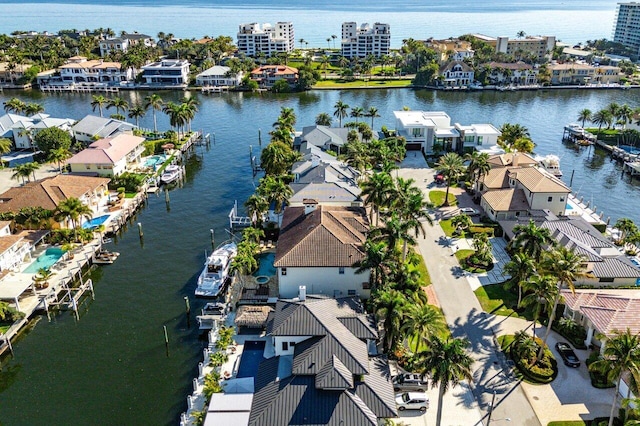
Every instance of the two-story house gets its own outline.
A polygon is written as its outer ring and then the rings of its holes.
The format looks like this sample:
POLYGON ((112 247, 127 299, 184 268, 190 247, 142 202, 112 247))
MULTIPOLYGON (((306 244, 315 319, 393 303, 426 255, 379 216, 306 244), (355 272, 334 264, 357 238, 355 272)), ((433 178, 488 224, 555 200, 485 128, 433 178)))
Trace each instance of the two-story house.
POLYGON ((189 68, 190 64, 187 60, 171 59, 163 59, 163 60, 142 66, 144 84, 151 86, 186 86, 189 81, 189 68))
POLYGON ((521 61, 514 63, 491 62, 483 65, 481 67, 487 70, 488 78, 490 84, 504 84, 527 85, 534 85, 538 83, 539 68, 521 61))
POLYGON ((439 80, 444 87, 458 87, 467 86, 474 82, 474 69, 462 61, 452 61, 440 67, 439 74, 439 80))
POLYGON ((66 161, 73 173, 79 173, 90 174, 100 176, 117 176, 125 172, 131 165, 139 163, 145 148, 143 144, 145 138, 124 133, 121 133, 113 137, 100 139, 92 143, 85 149, 79 152, 66 161))
MULTIPOLYGON (((123 68, 120 62, 108 62, 101 60, 89 60, 85 57, 79 56, 70 57, 68 62, 59 68, 61 84, 95 83, 110 84, 117 84, 132 81, 134 77, 132 68, 123 68)), ((56 84, 55 79, 52 79, 48 84, 56 84)))
POLYGON ((275 82, 279 80, 285 80, 290 85, 295 85, 298 81, 298 70, 295 68, 283 65, 263 65, 251 71, 251 79, 255 80, 261 87, 268 88, 272 87, 275 82))
POLYGON ((131 132, 137 127, 133 124, 110 118, 98 117, 100 116, 87 115, 73 126, 72 129, 73 134, 76 140, 83 143, 88 144, 98 139, 111 137, 123 132, 131 132))
POLYGON ((621 72, 619 67, 600 65, 596 66, 578 62, 572 62, 568 63, 559 63, 549 64, 547 67, 550 73, 550 81, 552 85, 583 84, 618 84, 620 81, 620 74, 621 72))
POLYGON ((473 124, 464 126, 458 123, 455 123, 455 128, 459 134, 459 145, 456 146, 457 150, 463 152, 470 152, 475 150, 481 152, 486 152, 492 154, 503 152, 503 149, 498 146, 498 137, 502 134, 496 127, 491 124, 473 124))
POLYGON ((216 65, 204 71, 196 76, 196 85, 206 87, 235 87, 240 85, 243 75, 244 75, 242 71, 233 74, 230 67, 216 65))
POLYGON ((286 207, 284 214, 274 262, 278 274, 280 297, 286 298, 295 297, 300 285, 304 285, 310 293, 327 295, 332 297, 351 296, 370 297, 369 270, 356 275, 356 263, 364 259, 364 244, 369 227, 369 222, 364 209, 360 207, 340 207, 319 205, 315 200, 304 200, 304 207, 286 207))

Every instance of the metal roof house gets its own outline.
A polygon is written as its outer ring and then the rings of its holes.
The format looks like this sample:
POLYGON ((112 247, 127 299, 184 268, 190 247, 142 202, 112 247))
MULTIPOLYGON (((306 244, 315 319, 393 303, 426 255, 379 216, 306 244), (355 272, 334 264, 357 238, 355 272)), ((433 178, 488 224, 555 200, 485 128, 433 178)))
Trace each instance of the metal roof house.
POLYGON ((75 139, 80 142, 88 144, 98 139, 111 137, 122 132, 132 131, 137 127, 133 124, 114 119, 95 116, 91 115, 87 115, 73 126, 72 129, 75 139))
POLYGON ((265 360, 260 364, 255 382, 255 389, 248 426, 297 424, 302 425, 378 425, 380 420, 397 416, 388 362, 385 357, 376 355, 375 345, 378 335, 373 319, 363 312, 361 304, 354 298, 333 299, 319 296, 306 296, 306 290, 303 286, 297 299, 277 301, 275 310, 270 316, 267 331, 275 347, 275 356, 265 360))

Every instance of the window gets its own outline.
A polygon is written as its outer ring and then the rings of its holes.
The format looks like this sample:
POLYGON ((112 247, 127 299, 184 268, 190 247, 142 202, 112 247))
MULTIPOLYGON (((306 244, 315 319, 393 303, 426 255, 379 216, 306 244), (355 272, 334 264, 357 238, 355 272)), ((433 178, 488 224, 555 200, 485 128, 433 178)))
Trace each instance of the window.
POLYGON ((288 342, 282 342, 282 350, 284 351, 288 351, 289 347, 289 346, 288 342))
POLYGON ((554 197, 549 196, 548 198, 548 202, 552 202, 553 198, 554 197))
POLYGON ((478 136, 477 139, 477 145, 482 145, 483 143, 483 136, 478 136))
POLYGON ((348 296, 355 296, 356 294, 356 290, 348 290, 348 296))
POLYGON ((413 137, 417 137, 422 136, 422 129, 418 128, 413 128, 412 131, 412 135, 413 137))
POLYGON ((281 269, 281 275, 283 276, 287 275, 287 269, 288 268, 284 267, 282 268, 281 269))
POLYGON ((343 267, 339 267, 339 274, 344 274, 345 272, 345 268, 343 267))
POLYGON ((610 277, 601 277, 599 280, 599 282, 604 283, 610 283, 614 282, 614 278, 610 277))
POLYGON ((294 345, 295 347, 296 342, 289 342, 289 346, 293 347, 294 345))
POLYGON ((371 288, 371 287, 369 282, 363 282, 362 284, 362 288, 363 290, 367 290, 371 288))
POLYGON ((560 202, 564 202, 565 200, 565 198, 564 197, 560 197, 560 202))

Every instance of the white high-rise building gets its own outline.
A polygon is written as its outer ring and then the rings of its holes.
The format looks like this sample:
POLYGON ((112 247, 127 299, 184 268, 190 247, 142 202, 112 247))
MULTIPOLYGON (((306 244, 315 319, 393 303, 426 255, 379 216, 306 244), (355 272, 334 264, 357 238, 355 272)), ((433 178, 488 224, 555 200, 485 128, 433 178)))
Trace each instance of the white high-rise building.
POLYGON ((640 3, 632 2, 628 3, 618 3, 616 11, 614 28, 613 33, 613 41, 620 43, 637 51, 640 51, 640 3))
POLYGON ((342 50, 342 56, 349 58, 357 57, 362 58, 371 55, 378 57, 389 54, 390 46, 390 24, 376 23, 372 26, 367 23, 363 23, 359 28, 356 22, 344 22, 342 25, 342 40, 341 44, 342 50))
POLYGON ((279 22, 274 25, 267 23, 261 25, 257 23, 240 24, 237 36, 237 42, 238 50, 248 56, 255 56, 262 52, 268 56, 285 52, 291 52, 294 48, 295 39, 294 30, 292 22, 279 22))

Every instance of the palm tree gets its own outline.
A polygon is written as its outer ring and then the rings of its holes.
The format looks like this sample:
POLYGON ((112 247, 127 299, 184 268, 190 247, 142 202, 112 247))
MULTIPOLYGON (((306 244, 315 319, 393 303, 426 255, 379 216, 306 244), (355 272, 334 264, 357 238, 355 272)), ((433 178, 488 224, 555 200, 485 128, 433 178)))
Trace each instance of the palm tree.
POLYGON ((262 150, 260 158, 260 164, 266 175, 271 175, 275 176, 282 175, 288 172, 293 164, 299 156, 299 153, 293 151, 289 144, 279 141, 272 141, 262 150))
POLYGON ((558 291, 555 297, 553 307, 549 315, 548 325, 543 340, 543 344, 540 349, 539 358, 541 356, 547 341, 555 316, 555 312, 561 296, 560 290, 564 287, 568 288, 573 292, 575 291, 574 282, 576 279, 589 276, 586 270, 586 266, 587 259, 584 255, 575 253, 573 249, 569 249, 563 246, 559 246, 550 252, 545 252, 545 258, 542 263, 541 268, 544 273, 554 276, 557 280, 557 285, 558 291))
POLYGON ((168 103, 164 105, 163 110, 169 117, 170 125, 175 128, 179 134, 182 127, 186 125, 187 121, 187 117, 185 109, 182 104, 177 104, 172 102, 168 102, 168 103))
POLYGON ((48 161, 52 161, 57 163, 59 168, 59 172, 62 173, 62 163, 71 157, 72 155, 70 151, 64 147, 60 147, 49 152, 48 161))
POLYGON ((552 305, 558 293, 558 289, 556 285, 556 281, 555 277, 548 275, 541 276, 537 275, 522 283, 522 285, 528 293, 523 299, 521 303, 525 306, 535 306, 533 317, 533 336, 535 337, 536 324, 538 320, 543 305, 550 306, 552 305))
POLYGON ((371 271, 370 277, 371 289, 372 294, 376 292, 383 276, 383 271, 384 263, 387 259, 389 252, 387 244, 383 241, 373 241, 370 239, 366 239, 364 246, 364 257, 353 266, 357 267, 355 273, 360 274, 367 271, 371 271))
POLYGON ((156 111, 162 111, 164 103, 159 94, 153 93, 145 98, 145 106, 144 104, 145 109, 152 108, 154 124, 154 133, 157 133, 157 126, 156 111))
POLYGON ((32 176, 34 181, 36 180, 36 176, 35 173, 39 168, 40 167, 38 163, 34 162, 29 162, 21 165, 24 176, 30 179, 31 175, 32 176))
POLYGON ((146 113, 146 111, 144 107, 140 103, 136 103, 129 111, 128 116, 130 118, 136 119, 135 120, 136 127, 139 127, 139 118, 143 117, 146 113))
POLYGON ((404 334, 409 336, 409 343, 413 342, 413 347, 417 352, 420 339, 429 341, 432 336, 436 336, 447 330, 447 325, 442 314, 435 306, 423 303, 415 303, 408 305, 405 314, 405 319, 401 329, 404 334))
POLYGON ((32 116, 36 114, 42 113, 44 112, 44 108, 41 104, 35 103, 27 103, 25 107, 24 111, 27 116, 32 116))
POLYGON ((371 127, 373 130, 374 126, 374 119, 381 116, 380 115, 378 110, 376 107, 370 106, 372 107, 369 107, 365 115, 371 118, 371 127))
POLYGON ((188 126, 188 131, 191 132, 191 123, 198 109, 199 102, 196 97, 192 96, 186 96, 181 101, 181 108, 183 112, 184 117, 188 126))
POLYGON ((436 165, 437 169, 443 174, 447 181, 447 186, 443 206, 449 206, 449 202, 448 198, 451 182, 456 181, 462 174, 464 170, 463 159, 456 153, 448 153, 441 157, 436 165))
POLYGON ((4 102, 4 108, 5 112, 9 113, 10 112, 14 112, 17 114, 19 114, 25 110, 26 106, 24 102, 19 99, 14 97, 15 98, 12 98, 8 101, 4 102))
POLYGON ((83 218, 90 219, 93 215, 93 211, 88 206, 81 202, 78 198, 70 197, 60 202, 56 210, 55 217, 57 221, 61 222, 66 221, 70 221, 74 230, 74 236, 76 241, 78 241, 77 229, 80 224, 80 219, 83 218))
POLYGON ((522 299, 522 288, 527 282, 536 272, 534 260, 525 253, 515 253, 511 260, 504 265, 503 271, 512 277, 506 282, 508 289, 516 285, 518 289, 518 299, 517 306, 519 309, 522 299))
MULTIPOLYGON (((293 195, 293 191, 289 185, 285 183, 282 179, 271 176, 265 176, 264 181, 264 191, 266 192, 265 196, 268 201, 274 203, 275 211, 277 214, 281 214, 289 198, 293 195)), ((261 182, 262 187, 263 182, 261 182)))
POLYGON ((636 334, 632 334, 628 328, 625 332, 617 331, 612 337, 607 340, 603 354, 603 358, 591 364, 588 369, 606 374, 609 381, 617 383, 616 384, 608 426, 612 426, 616 408, 621 379, 625 376, 629 378, 630 383, 629 385, 630 391, 637 392, 640 381, 640 337, 636 334))
POLYGON ((242 231, 243 241, 248 241, 252 243, 257 245, 263 239, 265 235, 264 231, 262 229, 251 226, 246 228, 242 231))
POLYGON ((381 228, 377 228, 374 236, 375 240, 385 240, 391 249, 395 249, 399 241, 403 241, 402 257, 403 261, 406 257, 408 248, 408 245, 415 245, 416 240, 411 231, 415 229, 416 225, 415 221, 408 221, 401 218, 398 213, 394 211, 385 221, 385 226, 381 228))
POLYGON ((402 323, 402 319, 404 316, 404 309, 407 303, 407 300, 402 293, 397 290, 392 289, 378 292, 374 298, 376 307, 375 310, 376 315, 383 321, 383 327, 384 331, 383 344, 384 352, 387 353, 394 350, 401 335, 402 323))
POLYGON ((455 386, 463 380, 472 380, 471 367, 474 361, 466 352, 466 348, 469 344, 468 340, 461 338, 448 338, 445 340, 435 336, 426 343, 426 349, 417 354, 418 360, 418 372, 425 374, 429 374, 431 379, 432 387, 439 386, 438 397, 438 405, 436 419, 436 426, 441 426, 443 403, 443 398, 450 386, 455 386))
POLYGON ((554 241, 548 228, 539 228, 531 219, 527 225, 516 225, 513 230, 514 232, 514 238, 509 245, 517 252, 523 253, 534 259, 536 262, 540 262, 541 256, 544 251, 546 246, 552 245, 554 241))
POLYGON ((624 242, 627 236, 634 233, 638 231, 638 227, 636 225, 631 219, 627 218, 619 218, 615 223, 613 227, 619 230, 621 234, 619 239, 624 242))
POLYGON ((376 216, 376 225, 377 227, 379 222, 380 208, 389 206, 389 199, 394 189, 394 185, 392 177, 388 173, 382 172, 371 174, 371 176, 362 184, 362 195, 364 199, 364 203, 370 207, 370 221, 373 222, 373 213, 375 210, 376 216))
POLYGON ((329 56, 325 55, 323 55, 320 59, 320 66, 322 70, 323 68, 324 74, 324 78, 326 81, 327 75, 327 69, 330 63, 330 59, 329 56))
POLYGON ((345 103, 341 100, 339 100, 335 103, 334 108, 334 113, 333 115, 339 119, 339 127, 342 127, 342 119, 348 116, 348 113, 349 105, 345 103))
POLYGON ((606 110, 600 110, 593 114, 592 119, 591 118, 592 123, 598 125, 598 132, 600 133, 601 129, 603 125, 607 125, 607 128, 609 128, 613 120, 613 117, 610 111, 605 109, 606 110))
POLYGON ((351 109, 350 116, 355 118, 356 119, 356 123, 358 123, 358 119, 364 115, 364 109, 361 107, 354 107, 352 108, 351 109))
POLYGON ((247 200, 244 205, 247 211, 248 216, 251 218, 253 226, 256 226, 262 222, 262 219, 265 213, 267 213, 269 207, 269 203, 267 199, 262 196, 258 194, 252 194, 247 200))
POLYGON ((469 165, 467 167, 467 172, 471 181, 475 184, 492 169, 489 163, 489 155, 486 153, 481 153, 477 151, 473 151, 472 153, 466 155, 465 159, 469 161, 469 165))
POLYGON ((95 112, 97 108, 99 111, 100 117, 103 117, 103 106, 104 106, 108 103, 108 99, 101 95, 92 95, 92 100, 91 104, 93 112, 95 112))
POLYGON ((119 114, 121 109, 123 113, 129 108, 129 105, 127 101, 122 98, 118 97, 114 97, 114 98, 109 99, 107 105, 107 109, 111 108, 112 107, 116 108, 116 113, 119 114))
POLYGON ((10 153, 12 145, 12 141, 10 139, 6 138, 1 138, 0 136, 0 154, 10 153))
POLYGON ((591 121, 592 117, 592 111, 587 108, 583 109, 579 112, 578 121, 579 119, 582 123, 582 127, 584 128, 585 124, 585 122, 590 121, 591 121))
POLYGON ((21 165, 18 165, 13 168, 14 172, 11 177, 11 179, 15 179, 16 180, 21 179, 21 180, 24 185, 25 179, 29 177, 31 173, 30 171, 26 171, 23 164, 19 164, 21 165))
POLYGON ((468 215, 464 214, 458 214, 451 219, 451 224, 455 229, 457 231, 463 231, 469 228, 473 225, 473 221, 472 220, 468 215))
POLYGON ((316 116, 315 123, 317 125, 327 126, 330 127, 331 125, 332 120, 329 114, 325 113, 320 113, 316 116))

